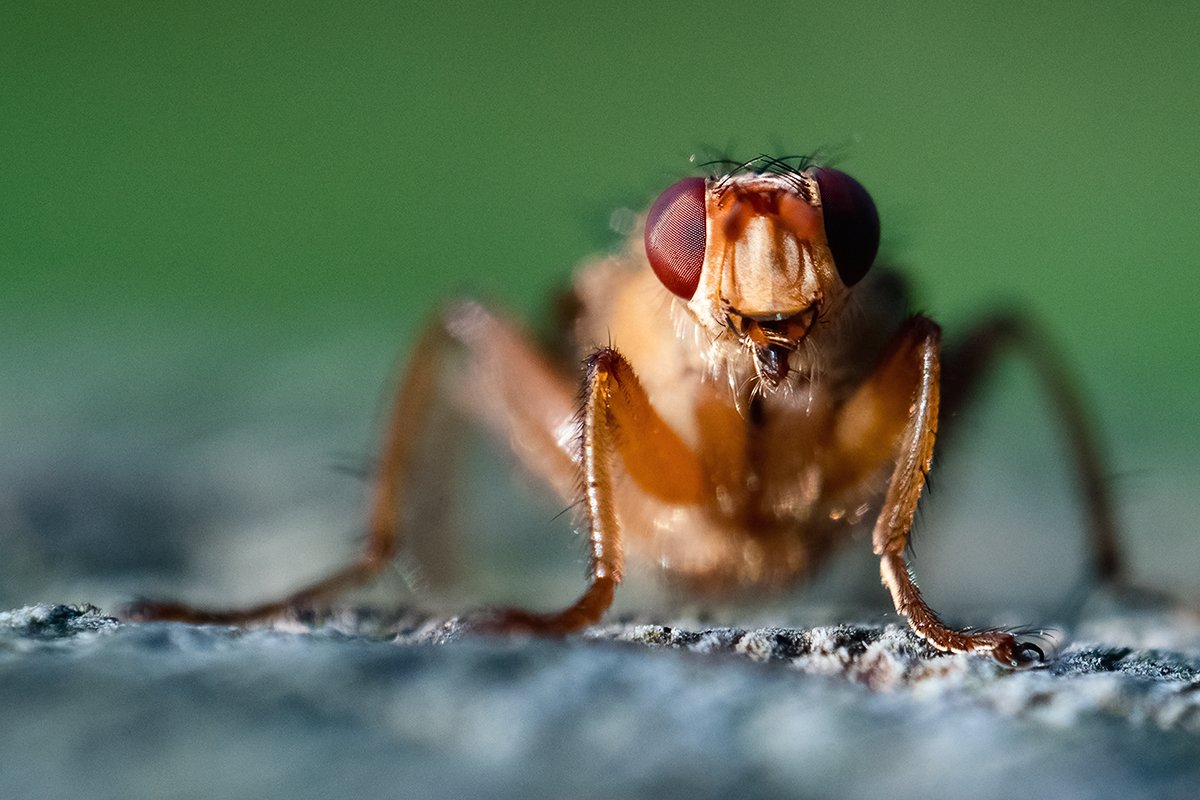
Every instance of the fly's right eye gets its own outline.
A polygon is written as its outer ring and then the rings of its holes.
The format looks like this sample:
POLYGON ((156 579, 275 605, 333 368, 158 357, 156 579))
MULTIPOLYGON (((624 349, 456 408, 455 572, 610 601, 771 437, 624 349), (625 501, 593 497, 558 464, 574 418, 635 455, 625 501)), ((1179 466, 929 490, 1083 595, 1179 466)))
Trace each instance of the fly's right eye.
POLYGON ((706 242, 705 178, 688 178, 675 183, 660 195, 651 208, 646 219, 644 239, 647 255, 654 272, 668 290, 685 299, 691 299, 700 281, 706 242))

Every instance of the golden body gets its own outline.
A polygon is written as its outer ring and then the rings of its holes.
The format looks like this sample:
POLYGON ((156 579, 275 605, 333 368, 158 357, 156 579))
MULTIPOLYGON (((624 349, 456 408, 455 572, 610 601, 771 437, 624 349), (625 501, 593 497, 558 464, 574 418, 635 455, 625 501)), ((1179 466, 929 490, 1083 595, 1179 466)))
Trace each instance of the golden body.
POLYGON ((792 354, 789 380, 775 389, 761 386, 749 354, 737 349, 714 371, 707 334, 689 315, 683 303, 664 288, 651 271, 637 240, 621 255, 584 266, 574 286, 582 307, 573 332, 581 357, 614 350, 645 398, 633 387, 619 388, 610 399, 620 460, 614 490, 629 555, 665 569, 688 586, 701 591, 785 587, 811 574, 880 498, 894 445, 882 443, 877 454, 846 454, 850 426, 864 421, 839 414, 874 367, 904 311, 884 308, 889 299, 871 294, 871 287, 855 295, 852 306, 817 322, 808 334, 805 347, 792 354), (890 330, 880 330, 881 315, 894 323, 890 330))

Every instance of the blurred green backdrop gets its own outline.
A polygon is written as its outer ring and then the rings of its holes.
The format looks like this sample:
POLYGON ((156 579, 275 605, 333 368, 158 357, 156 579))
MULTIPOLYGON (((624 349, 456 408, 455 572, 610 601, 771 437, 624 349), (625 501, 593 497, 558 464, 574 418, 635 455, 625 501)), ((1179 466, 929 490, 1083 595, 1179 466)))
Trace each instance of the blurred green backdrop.
MULTIPOLYGON (((1193 396, 1200 375, 1197 189, 1200 184, 1200 7, 1193 3, 758 3, 490 3, 126 2, 0 3, 0 456, 10 490, 37 463, 76 464, 101 442, 133 459, 192 445, 244 424, 273 431, 264 441, 285 448, 297 419, 334 421, 329 447, 364 454, 394 357, 437 301, 457 292, 486 296, 529 315, 582 257, 613 242, 605 223, 614 207, 642 208, 701 152, 802 153, 825 147, 873 192, 883 216, 885 246, 912 274, 921 306, 953 330, 996 301, 1022 304, 1046 321, 1075 360, 1110 440, 1113 468, 1134 539, 1167 544, 1145 570, 1185 582, 1200 555, 1194 527, 1200 434, 1193 396)), ((1018 422, 1035 413, 1024 407, 1007 413, 1018 422)))

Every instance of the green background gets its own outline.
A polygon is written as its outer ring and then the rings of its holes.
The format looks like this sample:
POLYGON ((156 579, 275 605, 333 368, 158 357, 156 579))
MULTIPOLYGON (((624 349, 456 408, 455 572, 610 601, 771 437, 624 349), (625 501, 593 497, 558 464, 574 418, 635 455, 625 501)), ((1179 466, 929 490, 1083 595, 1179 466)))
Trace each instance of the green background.
MULTIPOLYGON (((614 242, 605 225, 614 207, 643 208, 699 154, 805 153, 824 147, 872 191, 884 219, 884 247, 913 277, 921 309, 959 331, 976 311, 999 302, 1021 304, 1043 319, 1073 358, 1106 435, 1131 537, 1145 549, 1143 572, 1186 583, 1200 554, 1195 534, 1198 350, 1200 131, 1200 11, 1195 3, 669 3, 239 3, 7 2, 0 3, 0 447, 11 485, 30 461, 73 464, 102 448, 145 459, 145 452, 190 447, 241 426, 258 429, 264 447, 287 447, 288 430, 330 422, 334 451, 366 452, 393 360, 437 302, 460 292, 489 298, 535 320, 540 301, 585 256, 614 242)), ((1018 424, 1039 412, 1021 396, 995 413, 1018 424)))

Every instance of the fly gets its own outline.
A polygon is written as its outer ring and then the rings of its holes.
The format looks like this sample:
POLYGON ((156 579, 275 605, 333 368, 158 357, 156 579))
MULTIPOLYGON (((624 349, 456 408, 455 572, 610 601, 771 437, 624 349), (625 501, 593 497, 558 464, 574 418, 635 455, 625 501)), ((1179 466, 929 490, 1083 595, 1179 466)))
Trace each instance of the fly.
POLYGON ((702 595, 787 588, 817 572, 861 520, 874 518, 871 540, 885 587, 915 633, 943 652, 982 651, 1011 666, 1039 659, 1041 650, 1003 630, 957 630, 945 624, 923 600, 906 561, 906 546, 933 453, 939 422, 970 399, 988 365, 1006 349, 1029 357, 1065 429, 1087 502, 1095 574, 1115 582, 1122 568, 1107 486, 1084 408, 1056 353, 1027 321, 1015 316, 984 319, 959 346, 943 350, 941 328, 926 316, 909 314, 902 285, 885 269, 872 270, 881 238, 876 204, 861 183, 842 171, 803 160, 762 157, 711 175, 681 179, 658 196, 622 253, 586 262, 573 281, 576 313, 566 329, 584 368, 563 368, 512 321, 473 302, 457 302, 433 317, 417 342, 399 386, 383 440, 366 547, 354 564, 282 600, 244 609, 214 612, 180 604, 142 602, 128 612, 134 618, 238 625, 321 604, 379 574, 395 558, 404 538, 399 519, 415 464, 415 445, 428 420, 449 349, 463 350, 473 415, 503 441, 516 443, 516 458, 566 503, 582 503, 589 553, 588 586, 574 604, 549 614, 512 608, 488 613, 478 625, 487 631, 562 635, 599 622, 625 573, 626 554, 661 566, 675 583, 702 595))

